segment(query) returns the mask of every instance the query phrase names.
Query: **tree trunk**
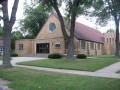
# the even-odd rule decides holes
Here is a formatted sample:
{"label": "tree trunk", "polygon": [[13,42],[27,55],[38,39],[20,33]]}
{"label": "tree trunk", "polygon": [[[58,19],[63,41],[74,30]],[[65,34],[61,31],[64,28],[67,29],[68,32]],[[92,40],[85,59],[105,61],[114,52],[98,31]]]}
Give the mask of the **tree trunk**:
{"label": "tree trunk", "polygon": [[72,38],[68,40],[68,45],[67,58],[69,60],[74,60],[75,59],[74,54],[74,39]]}
{"label": "tree trunk", "polygon": [[4,42],[4,52],[3,63],[3,67],[8,68],[12,67],[10,60],[11,62],[11,30],[8,30],[8,26],[5,26],[3,30],[4,32],[3,36]]}
{"label": "tree trunk", "polygon": [[70,38],[68,40],[68,49],[67,58],[70,60],[74,60],[75,58],[74,56],[75,52],[74,47],[74,35],[75,27],[76,15],[76,11],[72,10],[71,16],[71,20],[70,31]]}
{"label": "tree trunk", "polygon": [[116,31],[116,42],[115,40],[116,44],[116,51],[115,56],[119,57],[120,56],[119,49],[120,51],[119,44],[119,21],[116,17],[115,19]]}

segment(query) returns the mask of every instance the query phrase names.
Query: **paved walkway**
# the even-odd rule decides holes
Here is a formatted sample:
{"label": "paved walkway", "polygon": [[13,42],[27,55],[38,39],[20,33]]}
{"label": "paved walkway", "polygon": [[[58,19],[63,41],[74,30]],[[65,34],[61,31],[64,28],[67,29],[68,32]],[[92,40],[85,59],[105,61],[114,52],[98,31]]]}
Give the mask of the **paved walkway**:
{"label": "paved walkway", "polygon": [[17,67],[29,68],[30,69],[40,70],[53,72],[64,73],[72,74],[79,75],[91,76],[100,77],[113,78],[120,78],[120,74],[112,73],[108,73],[102,72],[104,73],[99,72],[101,73],[97,72],[91,72],[83,71],[71,70],[61,69],[47,68],[42,67],[30,66],[18,65],[14,65]]}
{"label": "paved walkway", "polygon": [[[12,65],[14,65],[19,62],[29,61],[42,60],[47,58],[34,57],[14,57],[14,59],[13,57],[11,61]],[[0,65],[2,65],[2,60],[0,60]]]}
{"label": "paved walkway", "polygon": [[7,84],[11,83],[9,81],[0,79],[0,90],[14,90],[9,88],[8,88]]}
{"label": "paved walkway", "polygon": [[66,73],[79,75],[92,76],[99,77],[114,78],[120,78],[120,74],[114,73],[119,70],[120,70],[120,62],[113,64],[107,67],[102,69],[95,72],[80,71],[74,70],[69,70],[61,69],[47,68],[41,67],[31,66],[17,65],[15,64],[18,62],[29,61],[38,60],[42,60],[46,58],[42,58],[28,57],[15,57],[17,58],[13,58],[13,60],[11,62],[14,66],[19,67],[27,68],[32,69],[40,70],[53,72]]}
{"label": "paved walkway", "polygon": [[97,71],[95,72],[104,73],[117,73],[115,72],[120,71],[120,62],[113,64],[104,68]]}

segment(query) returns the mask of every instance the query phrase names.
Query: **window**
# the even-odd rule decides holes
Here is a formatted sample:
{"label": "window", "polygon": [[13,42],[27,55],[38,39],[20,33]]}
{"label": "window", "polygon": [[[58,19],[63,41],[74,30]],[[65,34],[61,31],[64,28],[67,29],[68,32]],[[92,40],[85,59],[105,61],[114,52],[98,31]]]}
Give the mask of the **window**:
{"label": "window", "polygon": [[60,48],[61,46],[61,44],[60,43],[56,43],[55,46],[55,48]]}
{"label": "window", "polygon": [[3,52],[3,47],[0,47],[0,52]]}
{"label": "window", "polygon": [[108,44],[109,40],[107,37],[107,42]]}
{"label": "window", "polygon": [[86,45],[85,41],[83,39],[81,42],[81,49],[85,49]]}
{"label": "window", "polygon": [[91,49],[94,49],[94,44],[95,43],[91,42]]}
{"label": "window", "polygon": [[94,47],[94,49],[97,50],[97,44],[95,42]]}
{"label": "window", "polygon": [[115,38],[112,38],[112,42],[115,42],[114,39]]}
{"label": "window", "polygon": [[99,50],[100,50],[100,46],[101,46],[98,42],[98,47],[97,45],[98,49]]}
{"label": "window", "polygon": [[55,32],[56,28],[56,24],[54,23],[50,23],[49,26],[49,32],[51,32],[51,33]]}
{"label": "window", "polygon": [[112,40],[110,37],[110,42],[111,44]]}
{"label": "window", "polygon": [[19,44],[19,50],[23,50],[23,44]]}

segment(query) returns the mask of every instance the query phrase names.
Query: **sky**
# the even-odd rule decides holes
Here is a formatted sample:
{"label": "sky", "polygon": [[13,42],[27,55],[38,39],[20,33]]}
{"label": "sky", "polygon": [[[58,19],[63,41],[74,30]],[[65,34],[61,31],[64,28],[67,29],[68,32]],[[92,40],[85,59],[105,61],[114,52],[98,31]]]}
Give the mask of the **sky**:
{"label": "sky", "polygon": [[[91,20],[87,19],[89,18],[85,16],[81,16],[79,17],[78,17],[76,21],[88,26],[98,30],[103,33],[105,33],[107,30],[112,28],[113,30],[114,28],[114,22],[113,21],[109,22],[109,24],[107,26],[103,27],[100,26],[95,24],[95,18],[94,18]],[[18,22],[19,20],[24,18],[23,12],[24,10],[24,2],[25,0],[19,0],[18,10],[17,13],[16,18],[17,20],[14,26],[14,28],[18,26]],[[14,0],[7,0],[9,1],[8,5],[9,11],[9,15],[11,12]],[[64,12],[62,10],[64,9],[61,8],[61,12]],[[30,0],[29,1],[27,0],[25,1],[28,1],[29,3]]]}

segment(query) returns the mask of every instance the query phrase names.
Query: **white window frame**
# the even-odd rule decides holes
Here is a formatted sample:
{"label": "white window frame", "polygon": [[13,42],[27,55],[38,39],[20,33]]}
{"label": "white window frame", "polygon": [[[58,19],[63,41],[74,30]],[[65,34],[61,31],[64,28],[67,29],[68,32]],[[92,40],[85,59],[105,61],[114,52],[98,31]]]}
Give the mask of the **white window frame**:
{"label": "white window frame", "polygon": [[[55,48],[61,48],[61,44],[60,41],[59,43],[55,43]],[[56,47],[56,44],[59,44],[60,46],[60,47]]]}

